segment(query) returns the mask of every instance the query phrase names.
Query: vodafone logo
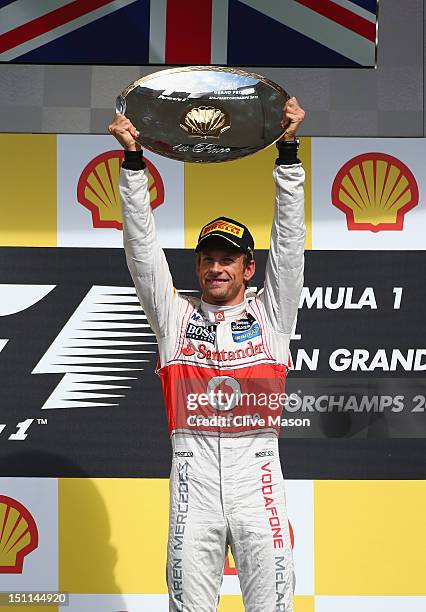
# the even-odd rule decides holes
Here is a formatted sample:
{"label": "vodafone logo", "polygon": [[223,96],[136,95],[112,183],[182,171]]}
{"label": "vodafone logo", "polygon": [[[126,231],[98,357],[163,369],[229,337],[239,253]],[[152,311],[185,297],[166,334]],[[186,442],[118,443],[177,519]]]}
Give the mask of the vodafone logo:
{"label": "vodafone logo", "polygon": [[344,164],[335,177],[332,187],[332,204],[346,215],[347,227],[350,231],[359,230],[376,232],[385,231],[402,231],[406,213],[418,205],[419,197],[419,190],[415,177],[409,168],[401,161],[395,157],[381,152],[371,152],[354,157]]}
{"label": "vodafone logo", "polygon": [[[93,228],[114,228],[122,231],[122,217],[119,193],[119,174],[124,155],[124,150],[111,150],[102,153],[90,161],[83,170],[80,176],[77,187],[77,201],[92,213]],[[164,185],[161,175],[153,163],[144,158],[149,174],[149,189],[152,210],[164,203]]]}
{"label": "vodafone logo", "polygon": [[223,310],[219,310],[214,312],[214,318],[216,323],[221,322],[225,320],[225,314]]}
{"label": "vodafone logo", "polygon": [[[241,385],[237,380],[229,376],[218,376],[210,379],[207,385],[207,395],[212,398],[209,403],[214,408],[218,410],[225,411],[235,408],[238,404],[241,393]],[[218,394],[219,389],[220,390],[225,393],[225,398]]]}

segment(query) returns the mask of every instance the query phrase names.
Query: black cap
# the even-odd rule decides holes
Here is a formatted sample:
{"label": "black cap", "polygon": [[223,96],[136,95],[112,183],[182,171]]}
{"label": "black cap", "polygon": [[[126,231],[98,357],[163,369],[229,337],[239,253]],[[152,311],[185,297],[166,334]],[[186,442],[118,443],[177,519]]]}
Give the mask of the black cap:
{"label": "black cap", "polygon": [[204,226],[200,232],[197,245],[195,251],[198,252],[202,249],[207,240],[213,238],[219,238],[226,241],[246,254],[254,251],[254,241],[250,232],[246,226],[241,223],[226,217],[218,217]]}

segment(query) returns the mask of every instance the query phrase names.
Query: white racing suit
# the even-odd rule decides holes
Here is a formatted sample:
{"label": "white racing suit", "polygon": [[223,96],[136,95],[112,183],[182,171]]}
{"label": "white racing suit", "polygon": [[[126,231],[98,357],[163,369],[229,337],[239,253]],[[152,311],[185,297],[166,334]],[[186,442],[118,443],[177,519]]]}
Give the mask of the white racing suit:
{"label": "white racing suit", "polygon": [[246,612],[293,612],[294,570],[283,479],[278,450],[278,435],[282,404],[277,406],[276,398],[284,392],[284,382],[289,361],[289,342],[296,315],[303,281],[304,243],[305,236],[303,192],[304,172],[300,164],[275,167],[274,176],[277,187],[276,204],[264,288],[255,296],[236,306],[222,307],[207,304],[197,298],[180,296],[174,288],[166,259],[157,241],[147,185],[147,171],[121,170],[120,184],[123,212],[124,242],[128,265],[142,306],[158,341],[159,349],[158,373],[162,381],[173,451],[170,485],[170,511],[167,574],[170,611],[215,612],[217,608],[227,549],[231,547],[238,573]]}

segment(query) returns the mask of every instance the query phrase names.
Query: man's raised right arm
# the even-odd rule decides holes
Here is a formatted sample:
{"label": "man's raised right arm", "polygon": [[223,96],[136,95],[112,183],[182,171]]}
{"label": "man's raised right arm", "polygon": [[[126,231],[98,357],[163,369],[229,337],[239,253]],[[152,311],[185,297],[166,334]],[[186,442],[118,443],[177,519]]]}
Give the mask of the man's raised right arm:
{"label": "man's raised right arm", "polygon": [[156,238],[155,223],[150,203],[148,183],[148,172],[142,157],[142,150],[136,140],[138,133],[127,117],[118,114],[108,129],[111,133],[125,149],[125,156],[120,175],[120,194],[123,218],[123,239],[127,262],[139,299],[149,322],[157,337],[165,337],[174,331],[177,320],[178,298],[164,253]]}

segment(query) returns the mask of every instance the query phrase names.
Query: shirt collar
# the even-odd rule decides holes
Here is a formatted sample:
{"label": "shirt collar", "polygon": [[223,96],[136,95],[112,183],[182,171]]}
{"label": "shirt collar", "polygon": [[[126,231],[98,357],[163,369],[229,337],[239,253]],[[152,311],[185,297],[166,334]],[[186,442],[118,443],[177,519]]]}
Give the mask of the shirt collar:
{"label": "shirt collar", "polygon": [[229,306],[225,306],[217,305],[210,304],[201,299],[201,309],[203,314],[210,322],[214,323],[218,323],[218,313],[223,313],[223,320],[234,320],[240,317],[245,312],[247,304],[245,300],[239,304]]}

